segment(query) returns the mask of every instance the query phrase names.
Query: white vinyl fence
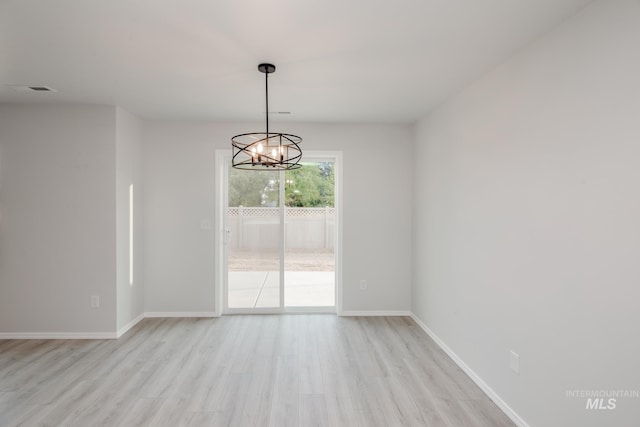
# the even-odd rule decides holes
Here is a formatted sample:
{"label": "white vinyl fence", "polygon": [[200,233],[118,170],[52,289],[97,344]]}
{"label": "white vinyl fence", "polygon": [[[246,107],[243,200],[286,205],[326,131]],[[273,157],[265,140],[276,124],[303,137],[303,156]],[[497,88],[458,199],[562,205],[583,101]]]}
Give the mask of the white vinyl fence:
{"label": "white vinyl fence", "polygon": [[[247,207],[229,207],[227,211],[227,222],[230,233],[228,245],[232,248],[256,250],[261,249],[277,249],[280,217],[279,208]],[[331,207],[319,208],[299,208],[285,207],[285,247],[291,249],[330,249],[334,248],[335,208]]]}

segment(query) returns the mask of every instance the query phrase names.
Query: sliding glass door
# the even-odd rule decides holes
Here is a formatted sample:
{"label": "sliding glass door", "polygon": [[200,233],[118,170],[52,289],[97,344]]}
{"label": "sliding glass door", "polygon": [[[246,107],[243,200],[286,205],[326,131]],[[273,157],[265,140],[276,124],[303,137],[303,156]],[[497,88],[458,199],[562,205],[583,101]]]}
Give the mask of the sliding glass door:
{"label": "sliding glass door", "polygon": [[280,171],[248,171],[238,170],[228,167],[227,246],[227,296],[228,308],[232,310],[243,310],[259,308],[281,308],[280,293],[281,250],[282,242],[280,196]]}
{"label": "sliding glass door", "polygon": [[335,191],[336,185],[335,162],[329,158],[316,161],[306,161],[300,169],[289,171],[254,171],[236,170],[227,165],[225,236],[226,268],[227,272],[224,312],[229,313],[262,313],[292,311],[335,311],[336,299],[335,248],[336,232]]}
{"label": "sliding glass door", "polygon": [[335,161],[321,161],[304,163],[300,169],[285,172],[285,243],[284,266],[284,291],[286,307],[335,307],[335,301],[335,223]]}

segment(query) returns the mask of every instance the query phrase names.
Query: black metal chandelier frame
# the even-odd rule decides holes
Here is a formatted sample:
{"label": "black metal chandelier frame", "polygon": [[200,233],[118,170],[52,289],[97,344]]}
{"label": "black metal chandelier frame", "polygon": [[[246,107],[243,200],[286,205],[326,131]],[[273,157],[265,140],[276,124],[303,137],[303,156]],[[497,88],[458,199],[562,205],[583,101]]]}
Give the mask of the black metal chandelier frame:
{"label": "black metal chandelier frame", "polygon": [[303,139],[296,135],[270,131],[269,124],[268,81],[268,75],[275,72],[275,64],[263,63],[258,66],[258,70],[265,74],[266,126],[266,132],[255,132],[236,135],[231,139],[233,148],[232,165],[235,169],[254,170],[288,170],[301,168],[299,162],[302,156],[302,152],[299,145]]}

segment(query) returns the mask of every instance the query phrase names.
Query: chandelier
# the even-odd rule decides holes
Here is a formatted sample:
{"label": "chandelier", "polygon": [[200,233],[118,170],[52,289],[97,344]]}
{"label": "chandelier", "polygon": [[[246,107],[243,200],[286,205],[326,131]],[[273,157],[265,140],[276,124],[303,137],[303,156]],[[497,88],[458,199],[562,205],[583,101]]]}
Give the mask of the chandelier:
{"label": "chandelier", "polygon": [[240,134],[235,136],[231,139],[233,152],[232,165],[235,169],[254,170],[287,170],[301,168],[299,162],[302,156],[302,152],[299,145],[302,141],[301,137],[291,134],[270,132],[269,125],[268,80],[268,75],[276,71],[275,64],[263,63],[258,66],[258,70],[265,74],[266,123],[266,131]]}

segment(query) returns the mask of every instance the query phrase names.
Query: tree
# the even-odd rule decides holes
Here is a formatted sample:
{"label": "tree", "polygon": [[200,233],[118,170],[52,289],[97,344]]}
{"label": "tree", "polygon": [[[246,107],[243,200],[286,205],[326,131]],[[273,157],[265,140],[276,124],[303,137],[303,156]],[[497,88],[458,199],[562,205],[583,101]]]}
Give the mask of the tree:
{"label": "tree", "polygon": [[332,163],[318,163],[316,164],[303,164],[301,168],[287,171],[285,177],[285,202],[287,206],[296,207],[315,207],[334,206],[334,189],[335,175]]}
{"label": "tree", "polygon": [[[334,193],[335,173],[333,163],[315,163],[311,164],[302,164],[301,168],[287,171],[285,173],[285,205],[292,207],[317,207],[334,206]],[[246,207],[279,206],[279,171],[245,171],[231,168],[229,174],[229,183],[228,206],[233,207],[242,205]]]}
{"label": "tree", "polygon": [[278,192],[273,193],[273,187],[277,188],[278,172],[270,171],[247,171],[230,168],[229,173],[228,198],[228,206],[232,207],[236,207],[241,205],[247,207],[257,207],[275,204],[269,202],[274,202],[277,207]]}

